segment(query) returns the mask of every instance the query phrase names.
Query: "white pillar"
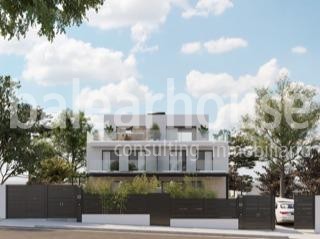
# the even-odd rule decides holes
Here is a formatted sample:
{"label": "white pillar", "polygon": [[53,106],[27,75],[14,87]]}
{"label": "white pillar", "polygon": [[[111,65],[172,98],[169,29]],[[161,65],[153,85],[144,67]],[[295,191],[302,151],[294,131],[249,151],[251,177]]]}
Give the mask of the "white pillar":
{"label": "white pillar", "polygon": [[315,231],[316,233],[320,233],[320,195],[316,195],[318,196],[315,196]]}
{"label": "white pillar", "polygon": [[0,219],[5,219],[6,217],[6,186],[4,185],[0,185]]}

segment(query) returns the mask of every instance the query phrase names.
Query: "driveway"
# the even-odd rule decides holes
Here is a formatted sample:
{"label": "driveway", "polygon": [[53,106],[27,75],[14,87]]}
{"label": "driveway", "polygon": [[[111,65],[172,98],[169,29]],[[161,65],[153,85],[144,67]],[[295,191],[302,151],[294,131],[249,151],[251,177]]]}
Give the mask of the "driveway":
{"label": "driveway", "polygon": [[[223,236],[219,235],[215,236],[193,235],[179,234],[153,233],[131,232],[98,231],[72,230],[54,230],[40,229],[42,230],[34,229],[0,229],[0,239],[23,239],[27,238],[38,239],[89,239],[87,238],[94,239],[145,239],[149,238],[156,239],[164,239],[162,238],[171,239],[176,239],[180,238],[189,239],[216,239],[220,238],[237,239],[243,239],[246,237]],[[262,237],[249,237],[252,238],[264,238]]]}

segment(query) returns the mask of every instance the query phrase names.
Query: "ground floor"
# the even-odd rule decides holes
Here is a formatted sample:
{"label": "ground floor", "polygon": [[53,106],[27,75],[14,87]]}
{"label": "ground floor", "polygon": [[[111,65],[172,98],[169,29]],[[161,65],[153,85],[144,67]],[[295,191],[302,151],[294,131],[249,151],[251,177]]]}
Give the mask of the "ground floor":
{"label": "ground floor", "polygon": [[111,182],[111,183],[115,189],[120,182],[132,181],[135,176],[140,175],[147,175],[147,177],[156,177],[160,183],[159,188],[159,192],[163,192],[165,187],[166,183],[170,183],[171,181],[183,183],[185,177],[189,177],[195,187],[199,187],[204,189],[208,191],[214,192],[217,198],[228,198],[228,175],[224,174],[183,174],[175,173],[177,174],[172,173],[152,174],[134,174],[130,173],[126,174],[122,173],[118,173],[110,174],[112,173],[101,174],[97,174],[90,174],[89,177],[90,180],[103,180]]}

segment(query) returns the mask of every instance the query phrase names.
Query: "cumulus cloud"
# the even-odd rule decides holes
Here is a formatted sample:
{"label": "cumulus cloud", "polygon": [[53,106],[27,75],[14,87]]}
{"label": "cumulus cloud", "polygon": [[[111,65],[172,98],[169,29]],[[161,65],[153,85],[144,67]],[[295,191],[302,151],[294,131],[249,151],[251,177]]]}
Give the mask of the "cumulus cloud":
{"label": "cumulus cloud", "polygon": [[122,52],[100,47],[93,47],[91,44],[62,35],[57,36],[52,43],[43,38],[37,36],[36,31],[30,31],[25,39],[13,39],[9,41],[2,39],[0,41],[0,54],[9,54],[21,55],[25,60],[25,66],[22,73],[22,78],[26,80],[30,80],[42,85],[57,85],[70,83],[74,78],[84,81],[90,82],[94,81],[109,82],[115,82],[132,77],[137,77],[136,62],[134,55],[125,56]]}
{"label": "cumulus cloud", "polygon": [[256,93],[248,93],[240,100],[236,100],[230,103],[224,105],[220,108],[218,110],[216,119],[212,125],[212,129],[216,130],[225,129],[231,129],[234,127],[238,126],[242,116],[246,114],[253,115],[254,115],[254,109],[256,97]]}
{"label": "cumulus cloud", "polygon": [[112,83],[105,85],[100,88],[96,89],[86,88],[82,89],[76,101],[79,108],[91,113],[103,113],[110,112],[115,110],[119,110],[125,107],[131,107],[132,105],[139,104],[146,102],[153,94],[149,87],[145,85],[141,84],[134,78],[129,78],[116,84]]}
{"label": "cumulus cloud", "polygon": [[136,76],[136,62],[134,56],[125,57],[123,53],[105,48],[96,48],[88,43],[63,36],[58,36],[53,43],[45,41],[32,48],[25,54],[26,62],[26,66],[22,74],[24,79],[31,80],[43,85],[62,84],[69,83],[75,78],[85,81],[90,81],[94,80],[107,82],[118,81],[125,79],[129,77]]}
{"label": "cumulus cloud", "polygon": [[291,51],[292,53],[297,54],[303,54],[307,53],[307,48],[306,48],[303,46],[296,46],[292,48]]}
{"label": "cumulus cloud", "polygon": [[131,36],[133,40],[139,43],[144,43],[148,39],[151,32],[157,30],[158,26],[165,22],[166,18],[169,13],[171,8],[171,4],[172,0],[129,0],[131,1],[123,0],[110,0],[105,2],[97,14],[95,11],[90,11],[88,15],[88,26],[98,27],[99,29],[106,30],[124,28],[129,28],[131,31]]}
{"label": "cumulus cloud", "polygon": [[201,16],[206,17],[210,15],[210,14],[217,15],[215,16],[220,15],[225,12],[228,8],[232,8],[234,6],[232,0],[198,0],[195,6],[193,7],[186,7],[184,13],[183,11],[182,16],[185,18],[190,18],[194,16]]}
{"label": "cumulus cloud", "polygon": [[182,45],[181,49],[181,53],[187,54],[191,54],[199,52],[201,49],[201,43],[199,42],[189,42],[191,43],[186,43]]}
{"label": "cumulus cloud", "polygon": [[187,90],[191,95],[195,97],[199,97],[207,93],[213,93],[219,95],[228,97],[236,95],[240,95],[254,90],[254,88],[268,86],[272,84],[278,80],[280,75],[284,74],[288,74],[287,69],[279,67],[276,59],[272,59],[260,67],[256,75],[243,75],[236,79],[228,73],[203,73],[196,70],[190,71],[186,77],[186,84]]}
{"label": "cumulus cloud", "polygon": [[[88,25],[94,27],[104,30],[121,29],[130,29],[132,39],[136,45],[133,49],[135,52],[146,49],[151,47],[145,46],[146,42],[150,37],[150,34],[158,30],[159,26],[165,22],[172,8],[176,7],[183,10],[182,17],[189,18],[193,16],[208,16],[209,14],[218,15],[222,14],[227,9],[233,6],[232,0],[199,0],[194,7],[191,5],[189,0],[129,0],[107,0],[98,12],[91,10],[88,14]],[[158,46],[153,46],[150,48],[154,49]]]}
{"label": "cumulus cloud", "polygon": [[241,38],[227,38],[223,37],[217,40],[212,40],[204,43],[204,47],[206,48],[209,53],[214,54],[219,54],[229,52],[238,48],[242,48],[247,47],[248,44],[247,41]]}

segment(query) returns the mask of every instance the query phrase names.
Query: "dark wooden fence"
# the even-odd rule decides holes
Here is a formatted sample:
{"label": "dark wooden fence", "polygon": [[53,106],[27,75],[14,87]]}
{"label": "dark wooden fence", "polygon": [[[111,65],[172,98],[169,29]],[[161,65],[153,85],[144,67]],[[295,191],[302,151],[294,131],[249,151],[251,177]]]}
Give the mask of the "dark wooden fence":
{"label": "dark wooden fence", "polygon": [[313,195],[295,195],[294,198],[294,228],[299,229],[314,229],[315,227],[315,196]]}
{"label": "dark wooden fence", "polygon": [[83,206],[82,208],[83,214],[150,214],[151,218],[151,225],[170,225],[170,218],[238,218],[238,206],[237,199],[176,199],[170,198],[168,194],[159,194],[137,195],[129,195],[122,209],[107,208],[102,197],[98,195],[92,195],[84,193],[83,198]]}

